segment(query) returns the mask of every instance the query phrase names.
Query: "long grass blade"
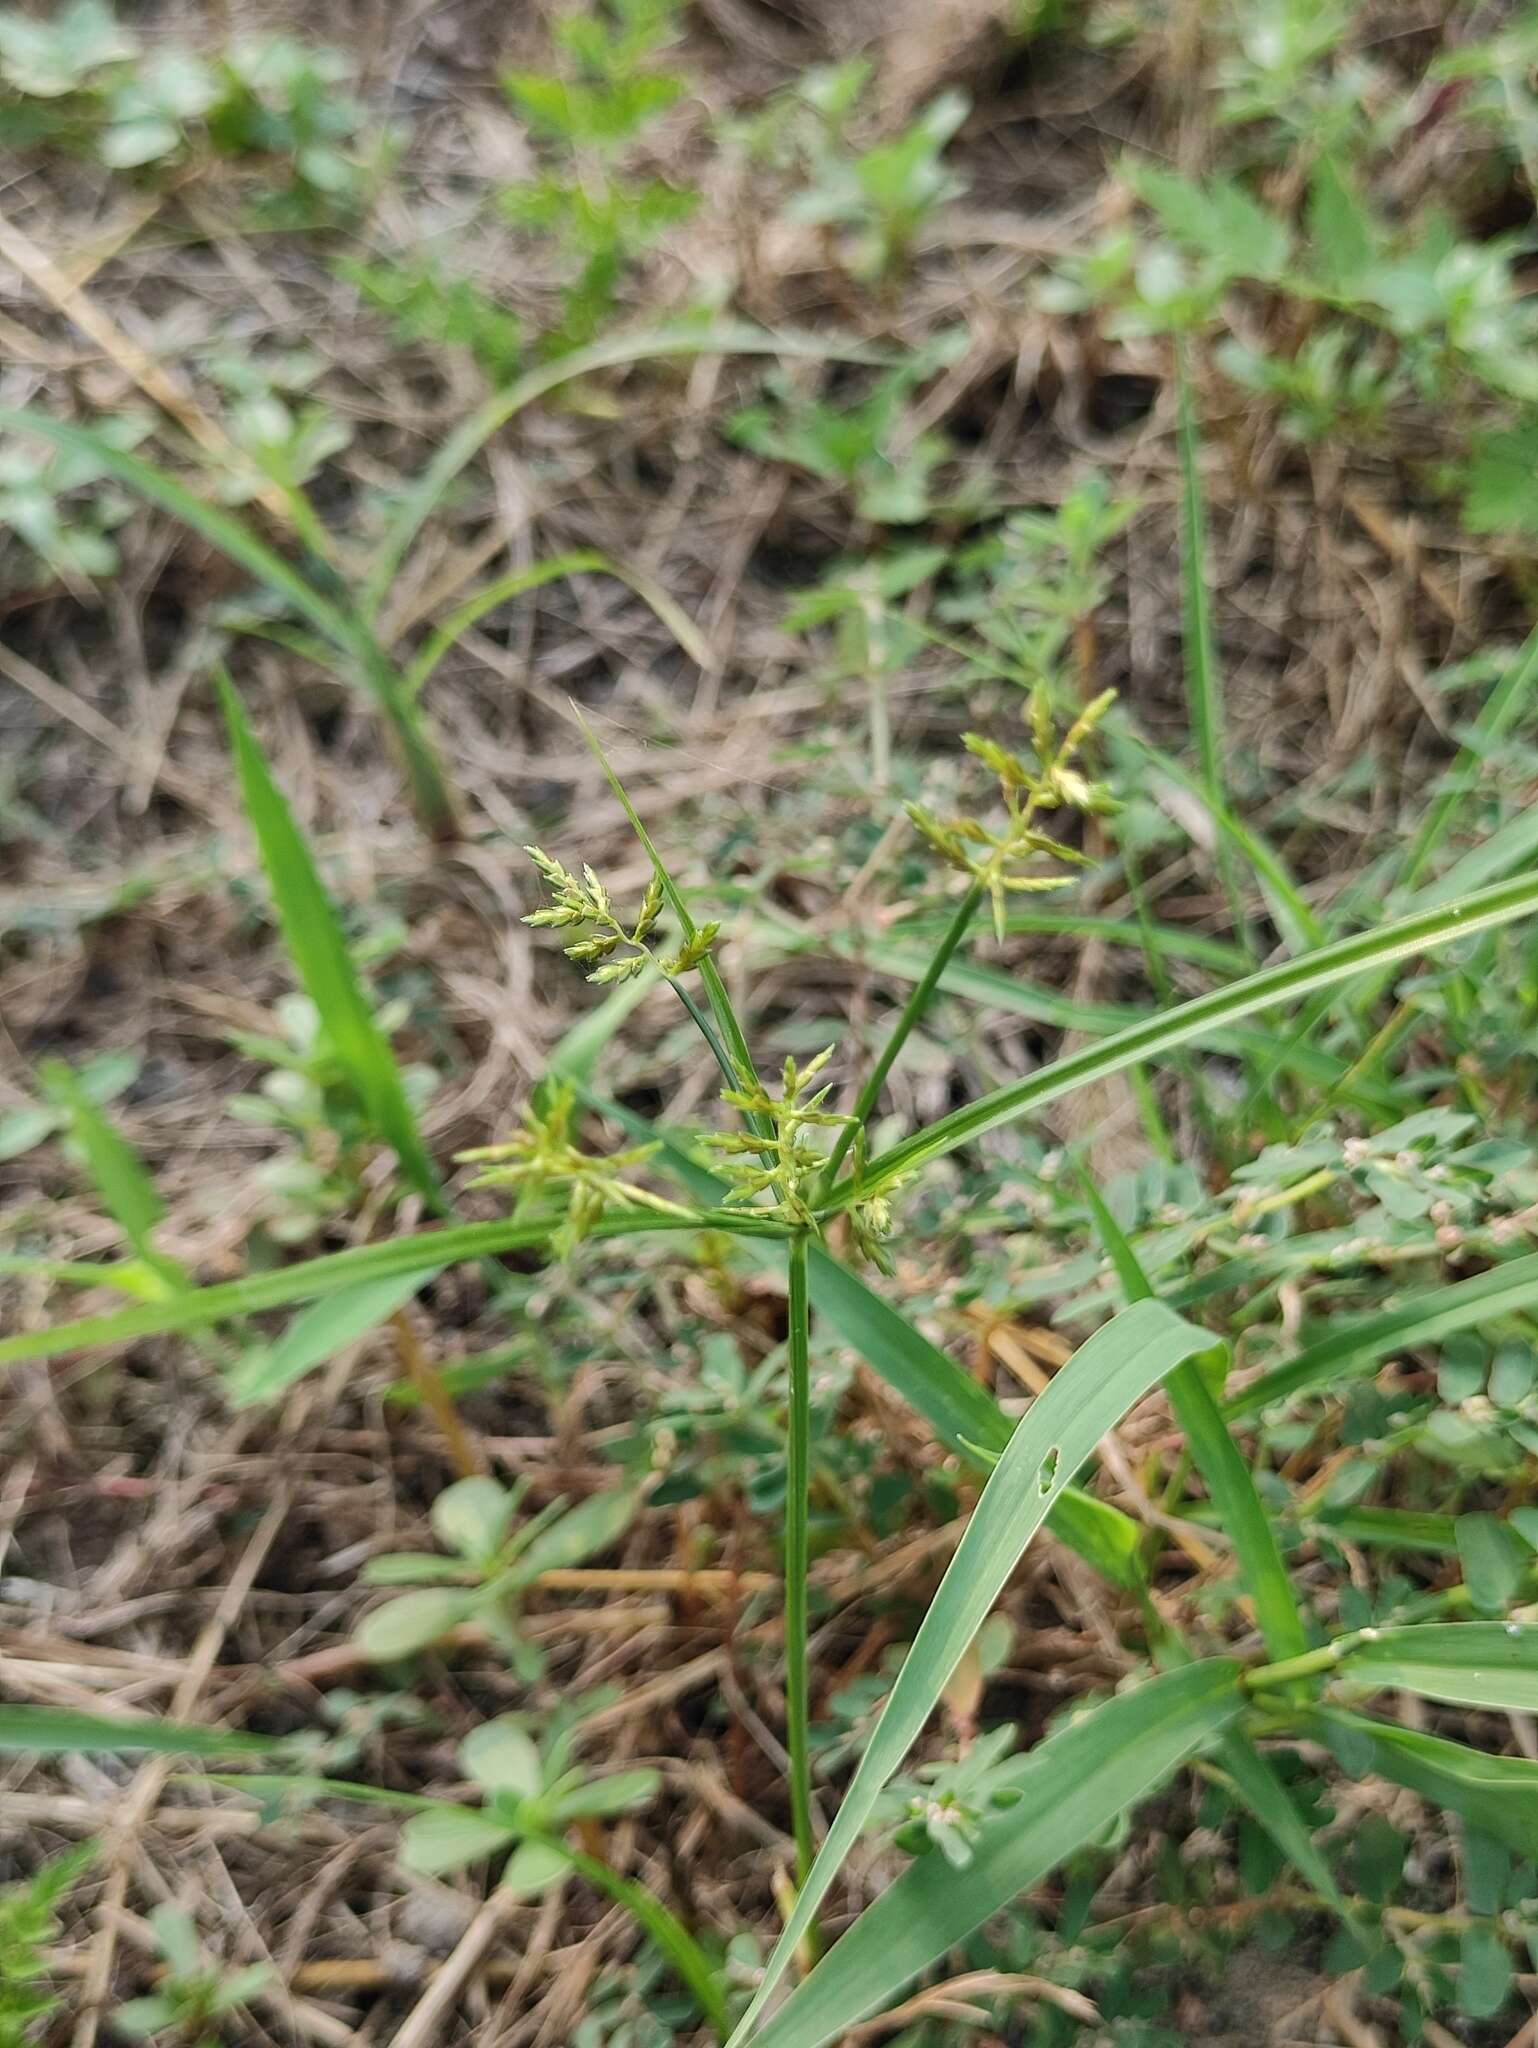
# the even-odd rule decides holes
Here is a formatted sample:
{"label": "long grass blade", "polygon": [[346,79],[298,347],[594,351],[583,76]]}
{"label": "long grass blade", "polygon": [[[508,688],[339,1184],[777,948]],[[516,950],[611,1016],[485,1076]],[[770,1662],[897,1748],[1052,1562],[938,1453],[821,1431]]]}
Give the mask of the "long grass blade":
{"label": "long grass blade", "polygon": [[282,1746],[280,1739],[176,1721],[100,1714],[51,1706],[0,1705],[0,1751],[39,1755],[84,1752],[103,1754],[141,1752],[222,1757],[269,1756]]}
{"label": "long grass blade", "polygon": [[345,613],[275,551],[238,515],[197,495],[168,472],[140,456],[120,448],[96,431],[28,409],[0,407],[0,428],[42,439],[69,453],[83,456],[141,497],[167,511],[284,600],[339,647],[351,647],[356,630]]}
{"label": "long grass blade", "polygon": [[[1181,492],[1180,546],[1182,601],[1182,645],[1189,718],[1197,743],[1203,791],[1215,819],[1228,817],[1221,676],[1209,587],[1205,504],[1200,472],[1198,438],[1193,399],[1183,343],[1177,338],[1175,352]],[[1244,941],[1246,932],[1226,837],[1218,847],[1218,867],[1233,910],[1237,937]]]}
{"label": "long grass blade", "polygon": [[1236,1727],[1228,1732],[1218,1750],[1218,1759],[1241,1797],[1281,1851],[1354,1932],[1357,1925],[1325,1857],[1316,1846],[1278,1772],[1247,1734]]}
{"label": "long grass blade", "polygon": [[[563,1213],[436,1228],[331,1254],[107,1314],[0,1338],[0,1367],[166,1334],[184,1334],[228,1320],[330,1296],[361,1283],[546,1246],[566,1221]],[[655,1231],[687,1232],[701,1229],[784,1241],[785,1226],[738,1210],[702,1212],[698,1217],[672,1217],[647,1209],[619,1211],[598,1220],[589,1235],[595,1239],[619,1238]],[[109,1269],[103,1284],[115,1284]]]}
{"label": "long grass blade", "polygon": [[278,918],[294,968],[315,1007],[358,1101],[380,1141],[394,1149],[404,1176],[437,1214],[445,1208],[441,1185],[424,1145],[393,1054],[362,991],[340,923],[323,886],[311,852],[253,734],[233,686],[223,674],[217,679],[245,808],[254,831]]}
{"label": "long grass blade", "polygon": [[1487,695],[1471,726],[1469,740],[1460,750],[1444,776],[1442,789],[1426,810],[1406,850],[1397,875],[1398,887],[1414,888],[1451,829],[1483,759],[1526,710],[1538,689],[1538,629],[1531,633],[1504,674]]}
{"label": "long grass blade", "polygon": [[600,371],[656,359],[708,355],[764,355],[875,363],[882,361],[881,353],[861,344],[769,332],[737,321],[650,328],[596,342],[539,365],[487,400],[447,440],[410,489],[383,537],[363,593],[363,616],[375,618],[410,545],[455,478],[489,440],[521,412],[562,385]]}
{"label": "long grass blade", "polygon": [[887,1187],[932,1161],[1091,1082],[1167,1052],[1270,1007],[1345,980],[1351,976],[1508,923],[1538,908],[1538,875],[1517,877],[1449,904],[1418,913],[1254,973],[1230,987],[1203,995],[1059,1060],[1034,1075],[994,1090],[877,1156],[854,1185],[846,1183],[833,1204],[837,1208]]}
{"label": "long grass blade", "polygon": [[[1008,909],[1004,921],[1005,934],[1065,938],[1077,941],[1100,940],[1177,959],[1186,959],[1219,972],[1242,974],[1250,964],[1246,955],[1236,947],[1197,930],[1152,921],[1143,922],[1078,911],[1044,912]],[[944,914],[920,912],[894,921],[887,931],[893,941],[938,939],[951,920]],[[819,931],[805,935],[806,947],[832,943],[854,947],[864,942],[863,932]]]}
{"label": "long grass blade", "polygon": [[153,1235],[164,1214],[164,1205],[146,1167],[67,1066],[56,1060],[43,1064],[39,1076],[47,1095],[65,1114],[70,1133],[105,1204],[146,1268],[167,1286],[178,1290],[187,1284],[186,1270],[157,1247]]}
{"label": "long grass blade", "polygon": [[0,427],[41,438],[67,451],[83,455],[128,488],[174,515],[310,622],[343,658],[345,669],[375,697],[399,747],[415,805],[425,825],[441,834],[453,830],[453,805],[426,728],[401,689],[399,677],[364,623],[308,580],[235,514],[202,498],[160,467],[116,446],[94,431],[29,410],[0,407]]}
{"label": "long grass blade", "polygon": [[1334,1708],[1315,1709],[1309,1718],[1311,1731],[1331,1747],[1353,1777],[1374,1774],[1404,1786],[1438,1806],[1449,1807],[1526,1858],[1538,1840],[1538,1765],[1523,1758],[1486,1754],[1445,1739]]}
{"label": "long grass blade", "polygon": [[[1217,1521],[1234,1545],[1242,1577],[1270,1656],[1277,1661],[1302,1654],[1308,1647],[1307,1635],[1269,1515],[1257,1491],[1251,1473],[1231,1435],[1201,1365],[1191,1360],[1176,1367],[1165,1382],[1168,1397],[1193,1459],[1217,1511]],[[1156,1294],[1133,1250],[1088,1174],[1080,1176],[1101,1239],[1111,1257],[1127,1301],[1152,1301]],[[1226,1361],[1224,1348],[1208,1343]]]}
{"label": "long grass blade", "polygon": [[788,1285],[787,1289],[789,1408],[787,1427],[784,1600],[787,1749],[798,1884],[805,1884],[815,1853],[812,1813],[810,1746],[809,1602],[809,1496],[811,1447],[809,1331],[810,1313],[806,1235],[799,1232],[788,1247]]}
{"label": "long grass blade", "polygon": [[294,1381],[356,1341],[408,1302],[441,1270],[435,1266],[364,1283],[314,1303],[298,1315],[275,1343],[250,1347],[225,1376],[228,1393],[237,1407],[251,1406],[277,1398]]}
{"label": "long grass blade", "polygon": [[651,578],[598,551],[585,549],[568,551],[503,576],[465,599],[430,635],[405,672],[402,685],[406,695],[415,701],[446,654],[483,616],[516,598],[551,582],[580,574],[604,574],[627,585],[654,613],[698,667],[710,666],[711,650],[698,629],[676,602]]}
{"label": "long grass blade", "polygon": [[1219,1738],[1237,1719],[1242,1697],[1235,1662],[1214,1659],[1163,1674],[1121,1694],[1042,1742],[1000,1776],[1019,1802],[983,1823],[969,1864],[957,1871],[936,1853],[921,1857],[880,1893],[755,2038],[759,2048],[825,2048],[864,2018],[888,2005],[909,1982],[1118,1817],[1162,1785],[1183,1763]]}
{"label": "long grass blade", "polygon": [[1350,1681],[1400,1690],[1450,1704],[1513,1713],[1538,1714],[1538,1625],[1513,1622],[1423,1623],[1363,1631],[1339,1668]]}
{"label": "long grass blade", "polygon": [[1183,1361],[1208,1348],[1211,1339],[1156,1302],[1133,1304],[1095,1334],[1056,1375],[1020,1422],[984,1490],[961,1543],[922,1623],[823,1845],[764,1973],[762,1983],[732,2039],[743,2041],[802,1940],[888,1779],[902,1761],[1013,1569],[1057,1499],[1104,1435],[1140,1397]]}
{"label": "long grass blade", "polygon": [[1527,1309],[1538,1301],[1538,1253],[1503,1263],[1478,1276],[1417,1294],[1405,1303],[1338,1328],[1286,1364],[1264,1374],[1229,1399],[1225,1411],[1234,1418],[1256,1415],[1269,1406],[1329,1387],[1345,1377],[1369,1369],[1393,1353],[1436,1341],[1464,1329],[1490,1326],[1500,1317]]}

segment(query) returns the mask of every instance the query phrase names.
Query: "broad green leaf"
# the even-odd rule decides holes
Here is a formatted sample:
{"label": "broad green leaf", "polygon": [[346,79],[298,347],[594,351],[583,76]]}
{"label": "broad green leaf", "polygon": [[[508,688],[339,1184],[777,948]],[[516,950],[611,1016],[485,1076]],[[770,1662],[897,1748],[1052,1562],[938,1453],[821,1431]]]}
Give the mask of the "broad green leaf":
{"label": "broad green leaf", "polygon": [[294,1381],[366,1334],[407,1302],[442,1269],[432,1266],[364,1283],[323,1300],[300,1313],[272,1345],[252,1345],[226,1375],[227,1390],[236,1407],[251,1406],[274,1398]]}
{"label": "broad green leaf", "polygon": [[1349,1374],[1365,1371],[1393,1353],[1433,1342],[1469,1327],[1487,1327],[1500,1317],[1528,1307],[1538,1300],[1538,1253],[1500,1264],[1474,1278],[1415,1293],[1400,1306],[1344,1324],[1285,1364],[1259,1377],[1225,1403],[1230,1418],[1253,1415],[1276,1403],[1328,1387]]}
{"label": "broad green leaf", "polygon": [[115,2007],[112,2016],[112,2025],[132,2039],[147,2039],[175,2024],[178,2014],[170,1999],[163,1995],[150,1995],[127,2000]]}
{"label": "broad green leaf", "polygon": [[1493,1514],[1471,1513],[1456,1517],[1455,1539],[1471,1606],[1481,1615],[1501,1614],[1516,1601],[1527,1577],[1530,1554],[1521,1537]]}
{"label": "broad green leaf", "polygon": [[1138,197],[1153,211],[1174,239],[1206,260],[1225,278],[1241,276],[1264,280],[1279,277],[1289,258],[1291,238],[1286,222],[1260,204],[1235,180],[1217,173],[1200,182],[1160,166],[1151,159],[1129,157],[1122,160],[1121,173]]}
{"label": "broad green leaf", "polygon": [[408,1593],[382,1606],[364,1619],[355,1637],[364,1655],[373,1661],[388,1662],[414,1653],[434,1643],[469,1617],[475,1605],[473,1595],[448,1589],[437,1589]]}
{"label": "broad green leaf", "polygon": [[1404,1786],[1436,1805],[1451,1809],[1526,1857],[1538,1839],[1538,1766],[1524,1758],[1488,1755],[1448,1740],[1336,1708],[1316,1708],[1309,1718],[1313,1732],[1331,1748],[1354,1777],[1373,1773]]}
{"label": "broad green leaf", "polygon": [[557,1844],[540,1841],[527,1841],[516,1848],[505,1864],[499,1882],[500,1888],[519,1896],[535,1896],[571,1874],[571,1860]]}
{"label": "broad green leaf", "polygon": [[[894,2000],[911,1980],[1166,1780],[1178,1767],[1234,1724],[1240,1709],[1238,1666],[1226,1659],[1183,1666],[1116,1696],[1042,1742],[1000,1777],[1019,1796],[1017,1804],[983,1822],[969,1864],[957,1871],[935,1852],[921,1857],[882,1891],[755,2037],[759,2048],[821,2048]],[[742,2043],[752,2028],[753,2007],[732,2040]]]}
{"label": "broad green leaf", "polygon": [[426,1875],[436,1875],[455,1870],[490,1855],[517,1839],[517,1829],[492,1814],[479,1809],[444,1806],[412,1815],[401,1830],[399,1858],[410,1869]]}
{"label": "broad green leaf", "polygon": [[589,1816],[604,1816],[637,1809],[649,1803],[656,1795],[662,1783],[661,1773],[650,1769],[622,1770],[593,1779],[562,1796],[559,1802],[559,1813],[562,1821]]}
{"label": "broad green leaf", "polygon": [[560,1517],[553,1525],[539,1534],[517,1560],[517,1576],[521,1582],[549,1570],[571,1568],[612,1547],[627,1530],[639,1507],[639,1497],[625,1486],[598,1493]]}
{"label": "broad green leaf", "polygon": [[0,1705],[0,1751],[45,1754],[74,1752],[111,1753],[149,1752],[206,1756],[268,1755],[282,1746],[280,1739],[166,1720],[120,1717],[45,1706]]}
{"label": "broad green leaf", "polygon": [[1064,1057],[1024,1079],[992,1091],[875,1157],[858,1180],[844,1184],[833,1207],[841,1208],[916,1172],[926,1164],[1087,1084],[1163,1054],[1250,1015],[1342,981],[1365,970],[1401,960],[1530,914],[1538,905],[1538,874],[1509,880],[1451,903],[1418,913],[1261,970],[1224,989],[1203,995]]}
{"label": "broad green leaf", "polygon": [[1340,1665],[1340,1676],[1347,1680],[1401,1690],[1451,1704],[1505,1711],[1538,1713],[1538,1626],[1495,1622],[1412,1624],[1364,1631]]}
{"label": "broad green leaf", "polygon": [[430,1522],[436,1536],[447,1548],[467,1559],[482,1563],[494,1556],[505,1540],[516,1503],[513,1493],[489,1475],[471,1475],[448,1486],[435,1497],[430,1512]]}
{"label": "broad green leaf", "polygon": [[253,827],[290,957],[362,1108],[367,1112],[379,1140],[394,1149],[405,1177],[437,1213],[444,1208],[441,1186],[424,1146],[395,1059],[360,986],[341,925],[322,884],[310,850],[252,732],[234,687],[221,675],[219,687],[246,811]]}
{"label": "broad green leaf", "polygon": [[1515,1972],[1509,1952],[1499,1933],[1489,1927],[1469,1927],[1461,1934],[1456,1997],[1459,2011],[1475,2019],[1493,2018],[1506,2003],[1513,1987]]}
{"label": "broad green leaf", "polygon": [[460,1744],[460,1759],[468,1776],[489,1791],[530,1799],[537,1797],[544,1779],[538,1750],[526,1730],[510,1717],[502,1716],[480,1724]]}
{"label": "broad green leaf", "polygon": [[40,1105],[27,1104],[0,1114],[0,1163],[22,1156],[44,1142],[59,1128],[64,1119],[62,1111]]}
{"label": "broad green leaf", "polygon": [[1061,1493],[1110,1427],[1176,1366],[1210,1348],[1210,1338],[1154,1301],[1130,1306],[1087,1341],[1036,1398],[999,1459],[893,1687],[852,1781],[768,1965],[760,1989],[734,2039],[743,2040],[799,1945],[888,1779],[899,1766],[1018,1561]]}
{"label": "broad green leaf", "polygon": [[203,1962],[194,1919],[185,1907],[166,1901],[154,1908],[149,1917],[158,1944],[172,1974],[186,1976],[198,1971]]}

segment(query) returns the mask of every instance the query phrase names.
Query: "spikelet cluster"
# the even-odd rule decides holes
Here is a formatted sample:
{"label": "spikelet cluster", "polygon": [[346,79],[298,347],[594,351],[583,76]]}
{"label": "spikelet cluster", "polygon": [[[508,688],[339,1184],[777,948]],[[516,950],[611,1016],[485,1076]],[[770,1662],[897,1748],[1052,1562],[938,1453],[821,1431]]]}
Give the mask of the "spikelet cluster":
{"label": "spikelet cluster", "polygon": [[697,967],[710,951],[720,930],[717,921],[701,926],[670,955],[658,959],[649,942],[665,902],[661,877],[653,874],[633,923],[617,916],[608,890],[590,866],[584,865],[580,879],[537,846],[527,846],[525,850],[552,893],[550,904],[524,917],[523,922],[534,927],[581,933],[563,947],[569,959],[590,969],[586,979],[595,984],[610,985],[627,981],[654,960],[664,975],[675,979]]}

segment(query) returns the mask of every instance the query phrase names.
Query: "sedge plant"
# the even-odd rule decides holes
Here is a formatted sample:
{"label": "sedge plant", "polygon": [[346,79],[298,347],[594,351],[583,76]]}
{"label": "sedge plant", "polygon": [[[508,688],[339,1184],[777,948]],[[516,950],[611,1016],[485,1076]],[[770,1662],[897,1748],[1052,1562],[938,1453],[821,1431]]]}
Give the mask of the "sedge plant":
{"label": "sedge plant", "polygon": [[[1161,1299],[1142,1256],[1092,1184],[1084,1196],[1107,1263],[1100,1324],[1015,1422],[857,1271],[883,1262],[905,1195],[926,1167],[1091,1082],[1291,1003],[1453,944],[1470,945],[1538,908],[1538,880],[1525,873],[1308,950],[1133,1022],[878,1149],[869,1135],[885,1086],[985,904],[995,920],[1079,861],[1063,821],[1105,815],[1111,794],[1086,761],[1107,707],[1098,701],[1060,731],[1041,696],[1029,703],[1024,746],[973,736],[968,751],[996,782],[994,800],[958,817],[917,809],[912,824],[960,890],[932,954],[847,1110],[838,1102],[831,1053],[763,1073],[715,957],[724,936],[698,916],[617,782],[654,872],[639,904],[618,909],[599,877],[536,854],[552,901],[534,915],[617,1000],[652,976],[673,988],[706,1041],[737,1124],[697,1147],[598,1097],[582,1054],[542,1092],[522,1135],[474,1162],[514,1193],[507,1218],[428,1227],[207,1287],[180,1273],[129,1307],[0,1339],[0,1364],[229,1322],[287,1304],[359,1310],[462,1260],[649,1233],[708,1233],[781,1270],[786,1289],[785,1683],[796,1897],[748,2004],[730,2004],[708,1949],[658,1900],[569,1838],[576,1820],[646,1795],[642,1785],[583,1795],[516,1725],[489,1724],[465,1764],[486,1798],[476,1817],[429,1821],[435,1802],[412,1800],[407,1856],[463,1859],[511,1846],[519,1885],[577,1873],[630,1910],[718,2037],[820,2048],[881,2007],[983,1922],[1194,1759],[1215,1774],[1364,1954],[1379,1937],[1357,1901],[1348,1900],[1271,1757],[1277,1743],[1303,1743],[1445,1806],[1521,1855],[1538,1827],[1538,1768],[1364,1711],[1385,1691],[1496,1711],[1538,1708],[1538,1635],[1531,1613],[1538,1549],[1517,1517],[1487,1516],[1451,1536],[1468,1580],[1467,1598],[1331,1630],[1298,1602],[1274,1509],[1238,1434],[1289,1400],[1337,1387],[1393,1349],[1538,1303],[1538,1261],[1506,1254],[1490,1270],[1328,1335],[1232,1393],[1224,1333],[1197,1320],[1200,1298]],[[827,1831],[816,1825],[810,1745],[808,1476],[813,1317],[862,1353],[984,1482],[954,1558],[899,1668]],[[990,1744],[970,1776],[919,1780],[941,1788],[899,1844],[919,1853],[777,2005],[776,1994],[860,1836],[890,1808],[886,1790],[987,1623],[1017,1559],[1046,1523],[1143,1613],[1146,1675],[1015,1757]],[[517,1496],[491,1480],[443,1494],[433,1524],[453,1555],[380,1559],[378,1576],[415,1588],[379,1611],[373,1650],[405,1659],[472,1615],[517,1649],[516,1598],[536,1564],[599,1551],[635,1509],[622,1493],[516,1527]],[[1144,1530],[1083,1484],[1105,1432],[1156,1385],[1165,1385],[1188,1448],[1165,1507],[1210,1517],[1233,1547],[1239,1601],[1231,1628],[1180,1633],[1153,1600]],[[149,1748],[255,1763],[283,1747],[265,1738],[43,1709],[4,1708],[0,1738],[10,1748]],[[280,903],[324,929],[312,870],[230,702],[239,758]],[[301,924],[287,934],[318,1005],[348,1026],[361,1091],[381,1048],[350,978],[316,990],[329,965]],[[157,1253],[143,1189],[87,1119],[77,1132],[146,1252]],[[627,1133],[621,1153],[590,1149],[580,1108],[596,1104]],[[1519,1419],[1526,1393],[1514,1367],[1490,1383]],[[374,1076],[375,1114],[398,1119],[398,1096]],[[323,1796],[402,1800],[336,1779]],[[395,1122],[403,1172],[414,1155],[408,1125]],[[1400,1141],[1387,1179],[1414,1180]],[[427,1595],[430,1627],[401,1610]],[[1348,1170],[1383,1175],[1369,1150]],[[83,1100],[55,1082],[77,1121]],[[254,1792],[280,1782],[237,1773]]]}

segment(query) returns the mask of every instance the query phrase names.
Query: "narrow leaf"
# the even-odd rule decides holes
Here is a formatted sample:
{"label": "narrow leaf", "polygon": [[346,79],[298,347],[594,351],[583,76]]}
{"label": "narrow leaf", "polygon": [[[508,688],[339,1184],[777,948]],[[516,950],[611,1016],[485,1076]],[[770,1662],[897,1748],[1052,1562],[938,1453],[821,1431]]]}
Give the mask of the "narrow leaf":
{"label": "narrow leaf", "polygon": [[767,1968],[764,1979],[734,2039],[742,2040],[793,1956],[885,1784],[905,1756],[1026,1547],[1079,1467],[1092,1455],[1102,1435],[1175,1366],[1209,1348],[1210,1339],[1156,1302],[1131,1305],[1086,1342],[1037,1398],[1000,1458],[901,1670],[851,1784]]}
{"label": "narrow leaf", "polygon": [[1435,1805],[1449,1807],[1526,1857],[1538,1839],[1538,1766],[1527,1759],[1488,1755],[1444,1739],[1334,1708],[1319,1708],[1310,1717],[1315,1733],[1332,1747],[1354,1777],[1375,1773],[1410,1789]]}
{"label": "narrow leaf", "polygon": [[282,1746],[280,1739],[166,1720],[120,1717],[46,1706],[0,1705],[0,1751],[41,1755],[82,1751],[101,1754],[145,1752],[207,1756],[269,1755]]}
{"label": "narrow leaf", "polygon": [[314,1004],[351,1085],[382,1142],[394,1148],[405,1176],[437,1213],[444,1207],[441,1187],[424,1146],[392,1052],[363,993],[337,915],[323,887],[310,850],[252,732],[233,686],[221,675],[219,687],[247,813],[255,832],[277,914],[295,970]]}
{"label": "narrow leaf", "polygon": [[[1231,1726],[1239,1713],[1238,1666],[1229,1660],[1211,1660],[1160,1675],[1108,1701],[1043,1742],[1000,1777],[1019,1796],[1018,1803],[982,1824],[970,1862],[959,1872],[936,1853],[920,1857],[874,1900],[756,2037],[759,2048],[821,2048],[894,1999],[907,1983],[1162,1783],[1185,1761]],[[742,2041],[751,2021],[751,2015],[732,2039]]]}
{"label": "narrow leaf", "polygon": [[1365,1633],[1340,1666],[1343,1679],[1401,1690],[1452,1704],[1502,1711],[1538,1713],[1538,1626],[1514,1622],[1430,1623],[1381,1628]]}
{"label": "narrow leaf", "polygon": [[924,1165],[1087,1084],[1153,1058],[1257,1012],[1345,980],[1363,970],[1401,960],[1530,914],[1538,905],[1538,874],[1514,879],[1261,970],[1228,987],[1194,999],[1060,1059],[1036,1073],[988,1093],[874,1158],[858,1181],[846,1184],[834,1206],[843,1207],[912,1173]]}
{"label": "narrow leaf", "polygon": [[[1258,1494],[1250,1469],[1232,1438],[1204,1374],[1195,1362],[1186,1362],[1170,1373],[1166,1392],[1217,1513],[1217,1522],[1235,1546],[1242,1576],[1270,1654],[1276,1661],[1303,1654],[1309,1642],[1276,1537],[1273,1522]],[[1080,1176],[1100,1237],[1110,1256],[1127,1301],[1153,1300],[1153,1289],[1134,1251],[1091,1178],[1086,1173]]]}
{"label": "narrow leaf", "polygon": [[1497,1318],[1531,1306],[1538,1298],[1538,1253],[1505,1262],[1476,1277],[1418,1293],[1399,1306],[1337,1328],[1288,1363],[1260,1376],[1226,1402],[1229,1417],[1252,1416],[1275,1404],[1334,1385],[1348,1375],[1366,1371],[1394,1353],[1429,1344],[1468,1327],[1487,1327]]}
{"label": "narrow leaf", "polygon": [[164,1207],[151,1176],[134,1150],[108,1120],[72,1071],[60,1061],[48,1061],[40,1068],[40,1078],[48,1095],[67,1117],[68,1128],[102,1199],[141,1259],[169,1285],[178,1289],[187,1283],[184,1270],[155,1247],[153,1232],[164,1216]]}

